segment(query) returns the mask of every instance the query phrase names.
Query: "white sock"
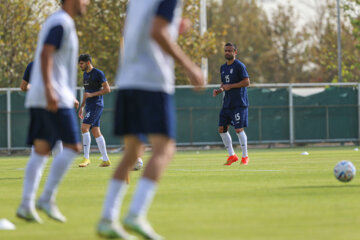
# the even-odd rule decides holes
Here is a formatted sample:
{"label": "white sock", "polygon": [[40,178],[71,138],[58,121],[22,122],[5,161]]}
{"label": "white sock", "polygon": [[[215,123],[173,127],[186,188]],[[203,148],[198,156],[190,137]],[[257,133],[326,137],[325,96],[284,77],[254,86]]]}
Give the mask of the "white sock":
{"label": "white sock", "polygon": [[43,156],[38,154],[33,150],[31,153],[30,158],[27,164],[26,171],[25,169],[25,174],[23,186],[22,205],[25,207],[30,208],[34,208],[35,206],[35,200],[36,194],[42,175],[45,166],[48,159],[48,157],[47,156]]}
{"label": "white sock", "polygon": [[247,145],[247,137],[245,133],[245,131],[241,131],[241,132],[237,134],[242,150],[242,157],[246,157],[248,156]]}
{"label": "white sock", "polygon": [[142,177],[139,181],[136,191],[133,197],[129,212],[130,214],[139,216],[140,215],[146,215],[152,201],[154,197],[156,190],[157,184],[155,181]]}
{"label": "white sock", "polygon": [[91,142],[91,137],[89,132],[87,132],[82,134],[83,138],[83,144],[84,158],[89,159],[90,148]]}
{"label": "white sock", "polygon": [[105,219],[113,221],[117,221],[119,219],[119,215],[122,202],[127,190],[127,185],[125,181],[115,179],[111,179],[108,186],[108,189],[103,208],[102,218]]}
{"label": "white sock", "polygon": [[55,156],[45,186],[44,190],[40,198],[41,201],[45,201],[46,202],[55,200],[55,198],[58,186],[61,181],[65,175],[68,169],[77,155],[77,154],[78,153],[71,149],[65,147],[62,152]]}
{"label": "white sock", "polygon": [[58,140],[60,141],[57,141],[53,149],[52,150],[52,156],[55,156],[63,150],[63,146],[62,141]]}
{"label": "white sock", "polygon": [[226,133],[220,133],[220,135],[222,139],[226,149],[227,149],[229,156],[231,156],[235,154],[232,144],[231,134],[230,136],[229,132],[224,132]]}
{"label": "white sock", "polygon": [[103,136],[101,136],[97,138],[96,139],[97,144],[102,156],[103,160],[104,161],[108,161],[109,159],[107,153],[105,140]]}

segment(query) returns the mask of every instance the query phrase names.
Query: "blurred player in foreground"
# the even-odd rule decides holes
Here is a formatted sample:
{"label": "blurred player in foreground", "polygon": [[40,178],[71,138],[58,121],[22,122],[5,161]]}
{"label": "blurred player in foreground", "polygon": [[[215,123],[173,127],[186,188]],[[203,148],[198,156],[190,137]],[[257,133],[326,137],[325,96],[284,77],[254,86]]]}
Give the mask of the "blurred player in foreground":
{"label": "blurred player in foreground", "polygon": [[126,179],[128,171],[132,169],[144,146],[140,136],[146,135],[152,147],[152,154],[139,181],[129,209],[123,223],[126,228],[136,232],[148,239],[164,239],[155,232],[147,219],[147,213],[155,194],[158,182],[164,170],[172,158],[175,151],[175,110],[173,100],[174,88],[174,60],[185,70],[192,84],[197,88],[201,88],[205,82],[201,69],[192,62],[176,43],[179,30],[183,30],[181,23],[181,16],[182,2],[175,0],[130,0],[128,8],[124,36],[124,51],[123,62],[118,70],[117,81],[118,88],[115,113],[115,133],[120,136],[124,136],[125,149],[122,160],[109,184],[101,219],[97,227],[98,234],[104,237],[111,238],[134,239],[122,227],[119,223],[119,212],[127,188]]}

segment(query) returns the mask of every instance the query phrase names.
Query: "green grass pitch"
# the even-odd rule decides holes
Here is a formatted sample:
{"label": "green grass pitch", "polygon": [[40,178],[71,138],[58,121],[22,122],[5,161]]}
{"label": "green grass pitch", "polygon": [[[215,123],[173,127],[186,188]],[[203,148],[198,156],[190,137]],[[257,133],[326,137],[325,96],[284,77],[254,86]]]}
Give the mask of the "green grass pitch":
{"label": "green grass pitch", "polygon": [[[235,163],[231,166],[223,166],[227,155],[225,150],[179,151],[165,173],[159,186],[157,194],[149,212],[148,217],[155,229],[169,240],[326,240],[339,239],[356,240],[360,239],[360,177],[355,177],[351,183],[340,183],[333,177],[333,168],[339,160],[351,160],[360,171],[360,152],[354,151],[354,147],[331,147],[323,148],[252,149],[250,149],[250,163],[247,167]],[[0,218],[7,218],[17,226],[16,231],[0,231],[0,239],[5,240],[73,240],[84,240],[99,239],[95,234],[95,226],[100,216],[108,181],[121,154],[110,154],[113,166],[109,168],[97,168],[99,155],[91,155],[93,164],[86,168],[76,167],[81,158],[78,157],[60,187],[57,199],[59,207],[68,219],[66,224],[56,223],[40,213],[45,223],[41,225],[28,223],[15,217],[15,212],[20,200],[24,171],[28,156],[0,157]],[[131,173],[131,183],[125,199],[122,214],[127,211],[140,172]],[[50,166],[48,162],[40,187],[40,193]],[[309,151],[309,156],[300,155],[304,151]],[[147,162],[148,152],[143,160]]]}

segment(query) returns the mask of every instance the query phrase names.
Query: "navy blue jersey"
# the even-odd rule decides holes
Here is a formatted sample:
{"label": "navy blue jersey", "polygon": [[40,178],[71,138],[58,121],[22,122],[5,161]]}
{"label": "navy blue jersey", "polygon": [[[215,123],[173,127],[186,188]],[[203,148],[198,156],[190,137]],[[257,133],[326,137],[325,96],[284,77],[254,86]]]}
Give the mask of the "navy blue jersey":
{"label": "navy blue jersey", "polygon": [[[224,85],[237,83],[241,81],[246,78],[250,78],[247,72],[246,67],[243,63],[236,59],[231,65],[223,64],[220,69],[221,76],[221,80]],[[223,101],[223,108],[247,107],[248,107],[248,101],[247,90],[246,86],[241,88],[233,88],[227,91],[225,91],[225,95]]]}
{"label": "navy blue jersey", "polygon": [[23,80],[25,80],[28,84],[29,82],[32,69],[33,63],[34,62],[30,62],[27,66],[23,76]]}
{"label": "navy blue jersey", "polygon": [[[85,92],[89,92],[90,93],[100,91],[102,87],[102,83],[106,82],[105,74],[100,70],[95,68],[94,68],[88,73],[85,71],[83,75],[83,82],[85,90]],[[96,97],[87,98],[86,101],[86,105],[94,105],[103,106],[103,96],[94,96]]]}

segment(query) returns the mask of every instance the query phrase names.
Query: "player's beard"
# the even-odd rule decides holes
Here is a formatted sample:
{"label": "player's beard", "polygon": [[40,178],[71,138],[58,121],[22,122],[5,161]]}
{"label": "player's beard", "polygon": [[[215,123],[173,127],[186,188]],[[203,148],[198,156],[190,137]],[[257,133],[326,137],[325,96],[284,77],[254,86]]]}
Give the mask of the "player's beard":
{"label": "player's beard", "polygon": [[226,60],[233,60],[234,58],[234,56],[229,54],[227,54],[224,56]]}

